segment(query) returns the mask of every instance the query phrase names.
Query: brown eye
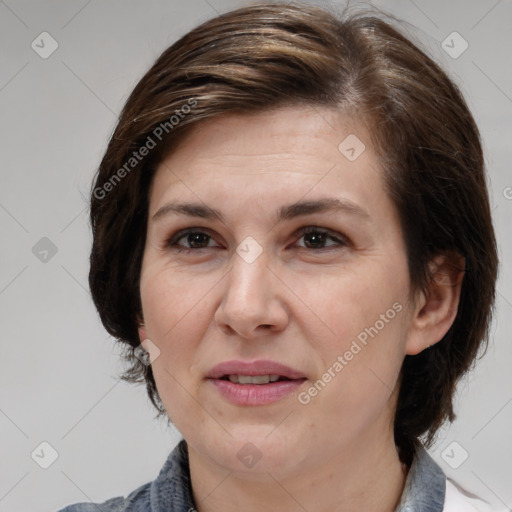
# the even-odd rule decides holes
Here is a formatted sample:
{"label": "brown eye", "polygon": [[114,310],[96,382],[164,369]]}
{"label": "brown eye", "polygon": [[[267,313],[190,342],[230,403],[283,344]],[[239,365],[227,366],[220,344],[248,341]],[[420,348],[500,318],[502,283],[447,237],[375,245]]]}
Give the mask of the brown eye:
{"label": "brown eye", "polygon": [[[209,243],[212,239],[211,235],[196,229],[188,229],[180,232],[173,236],[168,240],[166,245],[171,248],[180,251],[187,251],[195,249],[200,249],[207,248]],[[183,238],[184,242],[179,243]]]}
{"label": "brown eye", "polygon": [[[348,245],[346,241],[341,236],[332,234],[328,231],[314,227],[306,227],[301,232],[301,238],[304,238],[305,242],[305,246],[299,246],[309,249],[324,249],[336,246],[344,246]],[[334,241],[334,243],[329,245],[325,245],[328,240]]]}
{"label": "brown eye", "polygon": [[188,233],[190,234],[184,236],[186,236],[187,243],[188,243],[193,247],[197,249],[199,245],[199,248],[203,247],[205,243],[207,244],[210,238],[209,236],[204,233],[200,232],[195,232],[193,233]]}
{"label": "brown eye", "polygon": [[[218,247],[209,243],[214,241],[211,235],[196,228],[188,228],[190,229],[180,231],[174,235],[166,242],[166,246],[176,251],[185,252],[216,247]],[[329,250],[332,248],[348,246],[348,241],[342,236],[320,228],[310,226],[302,229],[299,234],[301,238],[304,238],[304,245],[297,245],[302,248],[313,250]]]}

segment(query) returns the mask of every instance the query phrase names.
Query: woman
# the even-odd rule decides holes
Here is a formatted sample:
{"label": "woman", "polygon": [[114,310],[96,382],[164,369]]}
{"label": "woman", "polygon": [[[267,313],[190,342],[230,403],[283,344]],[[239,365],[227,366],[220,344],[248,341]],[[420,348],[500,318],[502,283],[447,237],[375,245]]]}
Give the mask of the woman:
{"label": "woman", "polygon": [[[303,511],[420,511],[488,510],[486,503],[466,494],[447,478],[425,450],[444,421],[454,419],[452,400],[457,381],[471,366],[487,334],[495,290],[497,255],[478,129],[458,89],[431,59],[384,21],[363,13],[337,17],[318,7],[277,3],[242,8],[206,22],[167,49],[132,91],[102,161],[92,193],[91,216],[94,237],[89,281],[96,306],[107,331],[127,345],[132,366],[123,378],[146,383],[149,396],[161,415],[166,415],[183,436],[155,480],[122,497],[101,504],[101,510],[188,511],[272,510]],[[97,510],[99,504],[76,504],[63,509],[67,512]]]}

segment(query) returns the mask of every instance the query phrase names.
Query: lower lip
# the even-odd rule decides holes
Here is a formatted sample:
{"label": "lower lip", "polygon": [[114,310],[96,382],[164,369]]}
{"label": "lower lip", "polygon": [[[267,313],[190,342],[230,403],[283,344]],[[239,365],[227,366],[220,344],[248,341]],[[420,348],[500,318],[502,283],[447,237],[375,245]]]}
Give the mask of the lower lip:
{"label": "lower lip", "polygon": [[298,388],[304,383],[306,379],[302,379],[283,381],[278,381],[266,384],[243,384],[233,383],[229,380],[217,379],[209,379],[220,393],[229,401],[237,405],[263,405],[271,403],[297,391]]}

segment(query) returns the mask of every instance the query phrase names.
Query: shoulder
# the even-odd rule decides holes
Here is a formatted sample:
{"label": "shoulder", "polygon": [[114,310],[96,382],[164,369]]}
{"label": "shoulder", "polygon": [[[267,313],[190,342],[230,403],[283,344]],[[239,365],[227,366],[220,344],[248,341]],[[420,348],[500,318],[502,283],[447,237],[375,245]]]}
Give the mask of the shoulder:
{"label": "shoulder", "polygon": [[150,491],[151,481],[132,491],[126,498],[122,497],[117,497],[111,498],[101,503],[83,502],[73,504],[59,510],[58,512],[143,512],[150,511]]}
{"label": "shoulder", "polygon": [[497,510],[493,508],[486,502],[476,496],[465,490],[452,480],[447,477],[446,482],[445,502],[444,505],[443,512],[497,512]]}
{"label": "shoulder", "polygon": [[395,512],[490,512],[511,512],[505,509],[500,510],[492,507],[491,505],[470,492],[464,489],[452,479],[447,477],[441,468],[428,453],[420,443],[415,449],[413,460],[409,470],[400,502]]}
{"label": "shoulder", "polygon": [[188,456],[188,447],[183,439],[171,452],[156,479],[137,488],[125,497],[115,497],[101,503],[75,503],[60,510],[57,512],[187,512],[194,509],[190,479]]}

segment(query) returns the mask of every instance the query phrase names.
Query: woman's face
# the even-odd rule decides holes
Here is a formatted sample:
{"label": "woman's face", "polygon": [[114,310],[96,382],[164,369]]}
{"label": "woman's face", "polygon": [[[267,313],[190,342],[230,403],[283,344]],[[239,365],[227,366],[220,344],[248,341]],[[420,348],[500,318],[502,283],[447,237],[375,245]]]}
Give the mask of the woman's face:
{"label": "woman's face", "polygon": [[410,286],[403,236],[394,206],[385,192],[381,166],[363,126],[332,110],[296,107],[255,115],[232,115],[211,119],[196,127],[158,168],[150,192],[148,230],[140,283],[144,322],[140,332],[141,340],[148,338],[161,352],[153,363],[154,379],[168,415],[196,454],[226,469],[249,473],[261,471],[288,476],[308,464],[312,468],[330,459],[363,450],[373,450],[392,439],[392,427],[400,367],[405,356],[413,313],[409,304]]}

